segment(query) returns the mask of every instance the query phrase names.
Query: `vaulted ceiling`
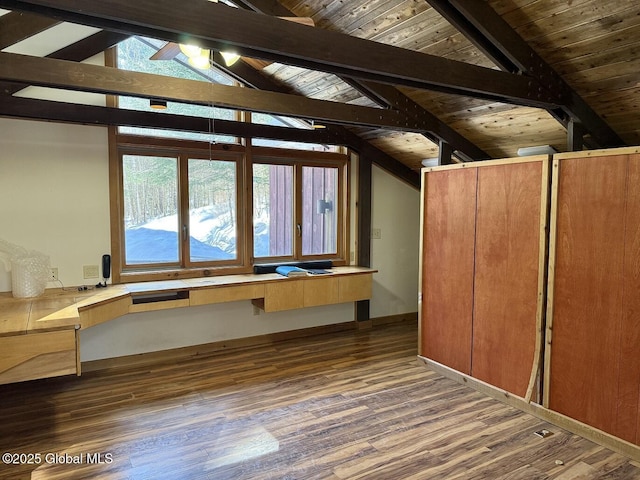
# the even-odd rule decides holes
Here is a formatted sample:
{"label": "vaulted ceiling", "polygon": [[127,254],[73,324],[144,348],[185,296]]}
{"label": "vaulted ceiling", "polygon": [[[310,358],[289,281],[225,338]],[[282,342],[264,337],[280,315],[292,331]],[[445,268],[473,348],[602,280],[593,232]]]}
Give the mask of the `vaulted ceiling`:
{"label": "vaulted ceiling", "polygon": [[[348,145],[415,186],[421,159],[433,157],[463,161],[514,156],[521,147],[549,144],[559,151],[640,144],[640,4],[633,0],[237,0],[238,9],[204,0],[139,0],[135,2],[120,0],[0,0],[0,50],[0,115],[94,124],[118,123],[203,129],[201,122],[148,112],[119,112],[107,107],[55,104],[11,96],[28,84],[75,90],[165,98],[196,103],[208,103],[325,121],[331,126],[326,131],[286,132],[278,128],[221,123],[218,127],[231,133],[289,139],[293,135],[304,135],[300,140],[334,142]],[[190,80],[168,80],[77,63],[135,33],[170,42],[187,41],[220,50],[233,48],[243,55],[242,60],[226,70],[252,89],[230,87],[202,90]],[[13,53],[15,46],[54,31],[64,45],[34,57]],[[67,22],[89,26],[83,38],[63,38]],[[311,17],[315,24],[314,28],[275,17]]]}

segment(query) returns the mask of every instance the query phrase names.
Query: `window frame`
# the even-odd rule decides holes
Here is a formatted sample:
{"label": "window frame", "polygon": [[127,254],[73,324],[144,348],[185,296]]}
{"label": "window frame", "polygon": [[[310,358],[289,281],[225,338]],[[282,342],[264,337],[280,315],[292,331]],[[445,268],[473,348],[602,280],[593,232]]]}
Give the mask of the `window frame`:
{"label": "window frame", "polygon": [[[206,143],[193,141],[169,141],[152,137],[141,137],[118,134],[115,127],[110,127],[113,145],[110,151],[111,244],[112,266],[114,282],[121,283],[178,278],[185,278],[250,272],[251,268],[248,264],[248,244],[246,234],[246,196],[242,194],[245,190],[246,164],[243,147],[231,145],[210,145]],[[186,225],[186,238],[184,231],[178,233],[180,247],[178,264],[125,264],[125,249],[123,159],[124,155],[142,155],[177,158],[178,162],[178,210],[179,228]],[[188,167],[189,159],[233,161],[236,165],[236,251],[237,255],[236,259],[204,262],[192,262],[190,258]],[[163,140],[155,144],[151,143],[158,140]]]}
{"label": "window frame", "polygon": [[[349,185],[349,163],[346,155],[338,154],[331,152],[306,152],[282,150],[274,151],[256,151],[259,147],[254,147],[252,164],[262,164],[289,165],[293,167],[293,223],[292,227],[293,253],[289,256],[269,256],[255,258],[252,249],[252,262],[257,265],[284,262],[296,262],[318,260],[331,260],[335,266],[348,264],[346,253],[349,243]],[[302,234],[297,234],[296,229],[303,224],[303,212],[302,171],[304,167],[314,167],[337,168],[337,213],[336,252],[324,254],[302,254]],[[253,207],[251,222],[253,237]],[[251,177],[251,188],[253,191],[253,177]]]}
{"label": "window frame", "polygon": [[[335,151],[303,150],[251,145],[251,137],[238,137],[238,143],[223,144],[192,140],[124,133],[120,133],[117,125],[108,127],[109,156],[109,185],[112,273],[113,283],[125,283],[252,273],[254,264],[327,259],[336,266],[349,265],[350,203],[351,191],[349,151],[342,147]],[[189,158],[236,160],[237,259],[230,261],[219,261],[205,265],[191,262],[181,263],[188,250],[181,247],[180,266],[171,265],[131,266],[124,265],[124,238],[123,171],[122,154],[158,156],[186,156],[185,165]],[[302,255],[302,243],[297,240],[293,256],[283,257],[264,257],[254,258],[253,223],[253,158],[257,158],[256,163],[281,162],[300,165],[294,168],[300,181],[302,166],[319,166],[338,167],[338,185],[336,254]],[[182,219],[188,219],[188,192],[179,184],[180,206]],[[106,52],[106,65],[116,66],[116,46]],[[238,121],[251,122],[251,112],[238,111]],[[117,107],[117,96],[108,95],[107,106]],[[301,188],[296,188],[296,204],[301,204]],[[294,218],[294,225],[301,221],[301,208]],[[183,172],[181,182],[189,182]]]}

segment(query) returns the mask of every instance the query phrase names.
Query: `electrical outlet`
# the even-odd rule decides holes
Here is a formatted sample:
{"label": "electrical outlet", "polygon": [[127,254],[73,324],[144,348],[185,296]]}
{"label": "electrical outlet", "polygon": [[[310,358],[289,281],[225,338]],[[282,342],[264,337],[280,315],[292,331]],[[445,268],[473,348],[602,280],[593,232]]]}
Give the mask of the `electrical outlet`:
{"label": "electrical outlet", "polygon": [[48,281],[57,281],[58,279],[58,269],[57,267],[54,267],[50,268],[50,273]]}
{"label": "electrical outlet", "polygon": [[371,238],[374,239],[381,239],[381,229],[379,228],[374,228],[372,229]]}
{"label": "electrical outlet", "polygon": [[84,279],[89,279],[98,278],[99,276],[99,270],[98,265],[84,265],[83,268]]}

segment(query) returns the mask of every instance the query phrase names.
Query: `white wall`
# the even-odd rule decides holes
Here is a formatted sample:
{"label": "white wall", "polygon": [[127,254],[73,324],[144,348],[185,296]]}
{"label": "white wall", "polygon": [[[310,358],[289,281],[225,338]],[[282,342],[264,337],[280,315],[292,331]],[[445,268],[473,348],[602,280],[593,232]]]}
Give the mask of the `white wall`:
{"label": "white wall", "polygon": [[272,313],[261,313],[254,316],[251,301],[239,301],[228,303],[133,314],[81,331],[81,360],[86,361],[202,344],[324,325],[338,323],[353,321],[353,305],[343,304]]}
{"label": "white wall", "polygon": [[379,273],[374,275],[373,295],[370,312],[372,318],[417,311],[419,259],[419,234],[420,192],[374,166],[372,174],[372,228],[381,230],[381,239],[372,239],[371,251],[373,268],[379,269]]}
{"label": "white wall", "polygon": [[[30,250],[37,250],[49,256],[53,267],[58,267],[60,280],[66,285],[78,285],[83,283],[82,265],[99,264],[102,254],[108,253],[110,244],[109,219],[107,129],[103,127],[75,126],[50,123],[0,119],[0,238]],[[11,291],[10,275],[0,262],[0,291]],[[61,285],[48,284],[52,288]]]}
{"label": "white wall", "polygon": [[[82,265],[99,264],[102,254],[109,252],[110,241],[109,218],[107,129],[103,127],[77,126],[40,122],[0,119],[0,238],[32,250],[37,250],[50,256],[52,266],[58,267],[60,280],[67,286],[84,284]],[[81,356],[84,361],[152,351],[350,321],[354,319],[352,303],[254,316],[251,303],[247,301],[226,304],[129,315],[83,331],[81,337]],[[417,191],[374,167],[373,225],[382,230],[382,239],[373,241],[372,251],[374,267],[381,271],[374,276],[374,297],[371,303],[372,317],[416,311],[419,195]],[[0,291],[11,291],[10,275],[0,262]],[[48,284],[52,289],[60,285]]]}

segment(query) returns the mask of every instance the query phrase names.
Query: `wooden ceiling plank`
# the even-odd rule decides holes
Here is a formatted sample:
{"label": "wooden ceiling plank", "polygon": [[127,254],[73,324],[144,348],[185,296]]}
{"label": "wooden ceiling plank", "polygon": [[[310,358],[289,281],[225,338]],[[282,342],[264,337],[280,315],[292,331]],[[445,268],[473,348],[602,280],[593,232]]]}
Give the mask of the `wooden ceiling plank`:
{"label": "wooden ceiling plank", "polygon": [[488,40],[487,36],[475,26],[471,20],[447,0],[427,0],[428,3],[459,31],[480,51],[504,71],[515,73],[520,70],[510,57],[494,42]]}
{"label": "wooden ceiling plank", "polygon": [[489,159],[490,155],[465,138],[449,126],[437,119],[437,118],[397,89],[386,85],[364,82],[365,87],[379,97],[383,99],[393,107],[406,112],[413,112],[422,117],[427,115],[433,118],[430,120],[439,127],[429,132],[433,135],[426,135],[432,142],[436,143],[445,142],[461,153],[474,160]]}
{"label": "wooden ceiling plank", "polygon": [[[492,45],[497,49],[524,74],[533,76],[548,89],[552,91],[564,92],[570,99],[568,103],[562,106],[562,110],[572,119],[579,121],[590,135],[600,146],[609,147],[624,145],[624,141],[617,134],[539,55],[492,9],[490,5],[485,2],[481,2],[465,0],[448,0],[448,4],[464,16],[475,29],[486,38],[486,42]],[[427,0],[432,5],[441,4],[447,0]],[[549,109],[556,119],[558,114]]]}
{"label": "wooden ceiling plank", "polygon": [[565,101],[561,97],[538,89],[537,80],[416,52],[353,37],[335,32],[310,27],[212,2],[192,2],[186,7],[171,0],[142,0],[135,2],[124,0],[108,0],[97,2],[90,0],[0,0],[0,6],[18,9],[33,10],[70,21],[131,34],[142,34],[168,41],[187,41],[220,50],[233,46],[242,55],[297,65],[313,69],[385,83],[411,86],[429,89],[445,88],[463,94],[501,100],[512,103],[540,106],[557,105]]}
{"label": "wooden ceiling plank", "polygon": [[[522,8],[529,4],[535,3],[541,0],[519,0],[518,4],[514,4],[513,0],[489,0],[490,4],[495,11],[501,15],[503,15],[513,11],[516,11],[520,8]],[[543,0],[541,1],[547,1]]]}
{"label": "wooden ceiling plank", "polygon": [[[637,43],[633,44],[625,44],[605,50],[598,50],[558,63],[553,64],[554,69],[565,78],[571,75],[597,68],[607,67],[612,64],[614,65],[628,62],[630,58],[635,59],[640,58],[640,44]],[[640,36],[640,29],[638,29],[639,34]]]}
{"label": "wooden ceiling plank", "polygon": [[[428,111],[395,88],[385,85],[362,81],[347,77],[341,77],[343,81],[362,94],[380,106],[388,106],[403,112],[412,112],[412,115],[425,115],[429,117],[432,124],[436,126],[426,138],[437,144],[441,141],[445,141],[468,158],[476,160],[489,158],[488,154],[449,127]],[[265,13],[270,12],[280,15],[290,15],[295,14],[279,3],[272,0],[244,0],[243,5],[248,8],[252,8],[256,11]],[[366,6],[368,15],[377,15],[380,8],[373,8],[370,1]],[[412,9],[410,13],[417,14],[417,9],[424,10],[419,7],[422,3],[416,8]]]}
{"label": "wooden ceiling plank", "polygon": [[[625,18],[632,18],[637,11],[637,0],[617,0],[613,2],[594,2],[590,0],[584,0],[570,4],[558,2],[555,9],[546,1],[535,11],[528,12],[533,20],[526,24],[514,29],[530,43],[544,42],[550,35],[557,36],[561,35],[568,39],[574,37],[595,36],[598,31],[605,32]],[[559,12],[557,6],[563,7]],[[505,20],[514,25],[506,18]]]}
{"label": "wooden ceiling plank", "polygon": [[0,17],[0,50],[4,49],[41,32],[61,22],[57,20],[36,14],[17,12],[12,11]]}
{"label": "wooden ceiling plank", "polygon": [[356,13],[354,10],[352,14],[334,20],[332,24],[333,28],[353,36],[370,39],[377,34],[386,31],[392,24],[391,18],[400,21],[415,16],[427,10],[428,6],[423,2],[412,3],[408,5],[404,2],[389,8],[388,0],[381,0],[377,2],[365,2]]}
{"label": "wooden ceiling plank", "polygon": [[[538,50],[545,51],[545,59],[553,66],[557,63],[590,55],[596,52],[605,52],[626,44],[630,48],[638,43],[638,38],[640,38],[640,18],[634,18],[630,22],[624,21],[619,25],[613,26],[604,33],[586,32],[585,36],[571,36],[571,41],[568,43],[563,35],[552,35],[542,44],[531,45]],[[562,48],[557,48],[558,44]]]}

